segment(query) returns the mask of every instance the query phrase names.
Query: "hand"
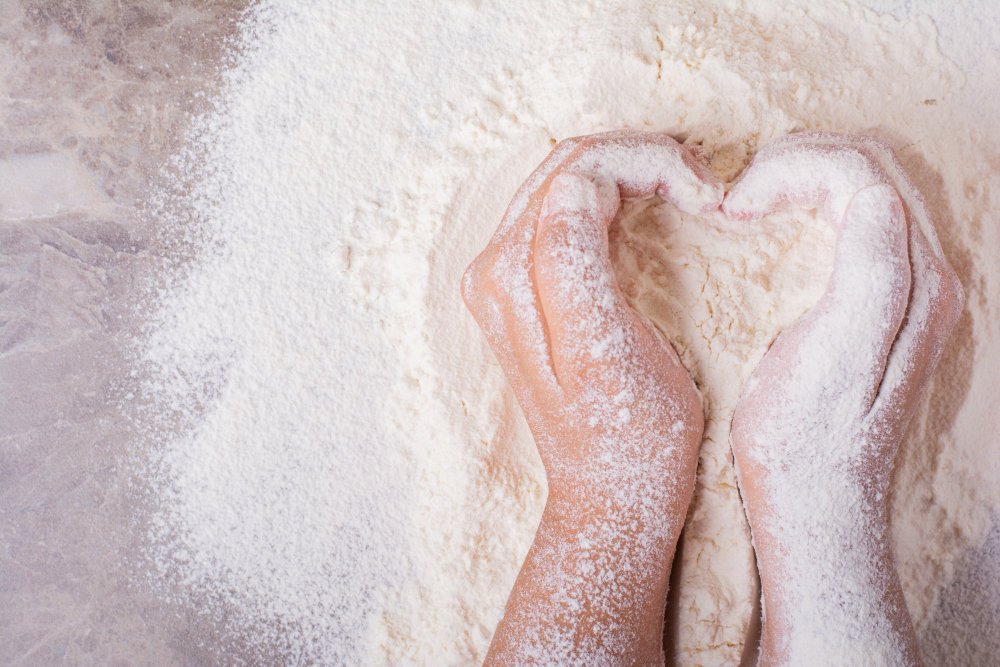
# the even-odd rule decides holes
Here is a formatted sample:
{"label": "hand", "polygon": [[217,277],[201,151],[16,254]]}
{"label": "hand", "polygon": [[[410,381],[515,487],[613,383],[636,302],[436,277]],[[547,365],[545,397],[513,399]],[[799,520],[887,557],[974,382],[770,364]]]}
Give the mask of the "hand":
{"label": "hand", "polygon": [[494,638],[487,662],[654,662],[660,659],[664,600],[670,561],[693,489],[703,418],[699,394],[671,346],[630,308],[612,276],[607,232],[623,198],[661,196],[688,213],[716,209],[722,200],[722,185],[684,148],[666,135],[623,131],[563,141],[518,191],[491,243],[470,266],[463,280],[463,295],[507,375],[532,430],[548,478],[549,494],[543,519]]}
{"label": "hand", "polygon": [[825,293],[815,307],[776,339],[744,389],[732,421],[731,442],[763,582],[765,620],[761,662],[788,664],[912,664],[920,660],[889,546],[886,496],[899,443],[963,305],[962,289],[939,247],[921,201],[888,147],[874,139],[812,133],[788,136],[762,150],[726,198],[722,208],[732,218],[753,220],[786,206],[821,207],[837,235],[834,269]]}
{"label": "hand", "polygon": [[631,309],[614,280],[609,256],[607,230],[623,198],[639,198],[658,194],[689,213],[717,208],[723,195],[720,183],[684,148],[665,135],[625,131],[563,141],[519,190],[492,241],[465,272],[462,293],[509,379],[535,437],[549,480],[550,493],[572,488],[607,484],[620,475],[662,476],[670,444],[681,439],[696,448],[703,427],[699,393],[670,345]]}

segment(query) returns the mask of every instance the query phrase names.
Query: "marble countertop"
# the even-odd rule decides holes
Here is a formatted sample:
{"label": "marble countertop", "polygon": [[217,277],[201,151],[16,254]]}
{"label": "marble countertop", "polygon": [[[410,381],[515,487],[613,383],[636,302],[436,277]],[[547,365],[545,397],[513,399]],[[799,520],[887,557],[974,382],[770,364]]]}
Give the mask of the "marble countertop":
{"label": "marble countertop", "polygon": [[[0,3],[0,663],[23,665],[80,664],[213,664],[221,637],[193,610],[151,594],[143,583],[142,559],[133,557],[139,548],[142,496],[128,462],[135,437],[127,420],[115,418],[108,405],[133,399],[122,381],[132,326],[127,307],[141,292],[144,272],[170,250],[155,224],[155,210],[149,196],[170,170],[170,156],[182,147],[190,118],[209,107],[231,53],[226,46],[250,0],[5,0]],[[965,39],[970,22],[947,19],[961,10],[940,4],[941,31],[972,68],[986,35],[997,49],[996,25],[980,25],[978,39]],[[907,13],[915,3],[906,0],[868,0],[878,10]],[[240,646],[225,647],[232,662],[240,662]]]}
{"label": "marble countertop", "polygon": [[129,425],[108,417],[107,405],[123,366],[124,294],[132,290],[141,265],[161,252],[144,201],[171,153],[180,146],[189,117],[202,109],[219,83],[227,38],[233,34],[246,1],[207,2],[15,0],[0,3],[0,637],[0,663],[26,665],[77,664],[203,664],[209,661],[201,647],[213,640],[197,621],[132,585],[143,573],[126,571],[134,541],[134,494],[123,462],[129,455]]}

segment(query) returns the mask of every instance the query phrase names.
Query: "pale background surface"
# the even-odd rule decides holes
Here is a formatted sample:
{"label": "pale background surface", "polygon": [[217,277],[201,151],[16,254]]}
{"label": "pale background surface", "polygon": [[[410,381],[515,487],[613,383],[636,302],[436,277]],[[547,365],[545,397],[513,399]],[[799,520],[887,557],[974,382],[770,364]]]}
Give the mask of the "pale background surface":
{"label": "pale background surface", "polygon": [[128,429],[107,405],[121,362],[121,314],[114,309],[143,261],[157,253],[148,224],[141,223],[138,208],[167,155],[177,149],[187,114],[201,109],[199,94],[213,91],[225,43],[245,3],[241,1],[120,2],[113,0],[3,0],[0,4],[0,664],[203,664],[210,658],[198,647],[212,635],[131,584],[125,568],[130,548],[133,515],[123,460],[129,445]]}
{"label": "pale background surface", "polygon": [[[128,486],[129,427],[108,406],[122,365],[123,314],[115,309],[144,264],[163,252],[139,210],[166,158],[181,145],[186,118],[209,100],[224,58],[224,42],[246,2],[77,2],[6,0],[0,3],[0,633],[0,664],[204,664],[215,660],[217,637],[191,615],[152,597],[127,567],[134,546],[135,505]],[[969,87],[969,124],[996,122],[996,85],[974,66],[982,49],[997,50],[997,16],[967,20],[983,6],[951,3],[919,3],[920,10],[936,12],[945,50],[983,84]],[[980,599],[982,612],[998,618],[997,571],[995,534],[981,555],[971,554],[967,576],[954,584],[967,599]],[[957,619],[941,614],[941,628],[969,627],[969,642],[982,641],[974,625],[984,617]],[[906,13],[911,2],[870,2],[877,9]],[[239,646],[233,646],[229,657],[238,660]]]}

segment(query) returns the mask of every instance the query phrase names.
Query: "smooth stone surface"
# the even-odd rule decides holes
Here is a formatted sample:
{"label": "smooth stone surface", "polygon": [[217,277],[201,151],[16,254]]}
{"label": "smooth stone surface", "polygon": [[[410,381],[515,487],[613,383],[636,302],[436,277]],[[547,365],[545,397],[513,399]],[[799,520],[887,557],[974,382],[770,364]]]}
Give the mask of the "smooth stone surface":
{"label": "smooth stone surface", "polygon": [[218,86],[226,38],[233,34],[245,1],[210,2],[11,0],[0,3],[0,664],[204,664],[215,661],[207,647],[220,642],[195,616],[150,595],[135,567],[138,498],[129,488],[129,426],[109,409],[120,391],[124,341],[130,325],[124,305],[142,266],[160,253],[150,218],[141,214],[141,205],[169,155],[182,144],[186,123]]}

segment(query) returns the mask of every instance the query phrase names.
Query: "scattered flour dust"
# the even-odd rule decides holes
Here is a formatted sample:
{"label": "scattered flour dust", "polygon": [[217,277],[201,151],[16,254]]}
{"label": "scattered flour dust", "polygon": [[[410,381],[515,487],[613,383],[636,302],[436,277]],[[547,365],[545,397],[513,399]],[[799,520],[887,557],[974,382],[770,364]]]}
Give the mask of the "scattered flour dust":
{"label": "scattered flour dust", "polygon": [[[698,150],[724,182],[733,180],[761,145],[798,128],[870,132],[891,143],[923,191],[946,253],[965,283],[969,305],[901,454],[892,496],[894,542],[908,602],[929,664],[982,664],[1000,652],[1000,605],[985,582],[996,581],[1000,474],[990,434],[1000,427],[993,383],[1000,370],[998,228],[982,217],[998,208],[996,102],[971,81],[996,81],[997,49],[969,50],[968,40],[939,45],[934,21],[890,2],[884,15],[844,1],[774,3],[760,0],[594,3],[403,2],[374,11],[364,3],[280,3],[258,3],[244,21],[244,48],[213,113],[199,119],[179,167],[194,175],[191,189],[166,218],[199,244],[198,256],[159,288],[137,362],[146,384],[150,461],[144,473],[156,494],[148,550],[159,587],[216,618],[224,636],[237,637],[254,653],[292,663],[466,665],[481,659],[539,518],[546,490],[535,448],[497,365],[457,295],[461,271],[492,234],[516,188],[560,138],[622,127],[668,131]],[[616,273],[631,301],[669,334],[704,395],[707,423],[696,489],[670,591],[668,650],[678,664],[737,664],[753,626],[758,593],[753,558],[728,446],[728,424],[739,389],[775,334],[816,301],[832,264],[831,234],[810,212],[784,214],[751,226],[683,214],[653,199],[626,207],[610,234]],[[987,3],[971,2],[958,34],[988,37]]]}

